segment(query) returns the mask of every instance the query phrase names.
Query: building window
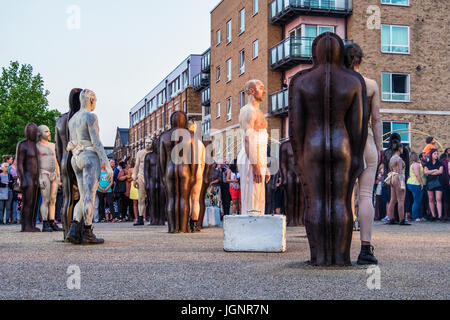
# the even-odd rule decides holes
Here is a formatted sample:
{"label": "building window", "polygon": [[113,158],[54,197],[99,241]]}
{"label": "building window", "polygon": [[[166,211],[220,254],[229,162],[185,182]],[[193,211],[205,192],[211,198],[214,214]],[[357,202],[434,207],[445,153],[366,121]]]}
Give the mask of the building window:
{"label": "building window", "polygon": [[411,142],[410,139],[410,124],[406,122],[383,121],[383,148],[386,149],[389,147],[389,139],[392,133],[398,133],[401,137],[401,143],[409,147]]}
{"label": "building window", "polygon": [[227,82],[231,81],[232,79],[232,59],[228,59],[230,60],[227,60]]}
{"label": "building window", "polygon": [[227,43],[230,43],[232,40],[232,20],[229,20],[227,23]]}
{"label": "building window", "polygon": [[220,67],[219,65],[216,69],[216,80],[217,82],[220,81],[221,78]]}
{"label": "building window", "polygon": [[232,99],[230,96],[227,100],[227,121],[230,121],[232,118]]}
{"label": "building window", "polygon": [[216,34],[217,36],[217,44],[215,45],[219,45],[221,42],[221,30],[219,29]]}
{"label": "building window", "polygon": [[245,30],[245,8],[240,11],[240,34],[244,32]]}
{"label": "building window", "polygon": [[382,5],[383,4],[398,5],[405,6],[409,6],[409,0],[381,0]]}
{"label": "building window", "polygon": [[245,72],[245,51],[243,50],[241,51],[240,52],[240,74],[246,73]]}
{"label": "building window", "polygon": [[382,100],[389,102],[410,102],[410,79],[409,74],[389,73],[382,73]]}
{"label": "building window", "polygon": [[242,91],[240,93],[240,108],[244,107],[245,105],[245,93],[246,92]]}
{"label": "building window", "polygon": [[221,103],[218,103],[216,104],[217,108],[217,114],[216,118],[220,118],[221,114]]}
{"label": "building window", "polygon": [[259,0],[253,0],[253,13],[254,15],[258,13],[259,11]]}
{"label": "building window", "polygon": [[382,53],[397,53],[408,54],[410,53],[409,38],[409,26],[387,25],[382,25],[381,31]]}
{"label": "building window", "polygon": [[259,41],[257,40],[253,42],[253,59],[257,58],[259,55]]}
{"label": "building window", "polygon": [[228,159],[231,159],[231,161],[234,157],[234,146],[232,142],[232,136],[227,136],[226,154],[227,154]]}

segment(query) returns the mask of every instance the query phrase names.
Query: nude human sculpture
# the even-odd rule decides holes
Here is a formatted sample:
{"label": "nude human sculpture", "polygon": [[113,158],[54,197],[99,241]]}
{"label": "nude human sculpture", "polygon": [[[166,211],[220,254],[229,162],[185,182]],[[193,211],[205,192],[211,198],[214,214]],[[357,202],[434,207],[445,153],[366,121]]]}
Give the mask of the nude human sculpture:
{"label": "nude human sculpture", "polygon": [[[80,93],[81,109],[69,120],[69,127],[70,141],[67,148],[73,155],[71,161],[72,166],[76,175],[80,198],[74,209],[73,220],[67,237],[69,241],[74,244],[98,244],[105,243],[103,239],[98,238],[93,234],[92,225],[95,197],[101,170],[100,162],[109,163],[103,146],[100,140],[99,135],[98,119],[96,115],[92,113],[95,109],[96,103],[96,96],[91,90],[85,89]],[[107,180],[111,181],[113,177],[113,169],[106,165],[107,176]],[[80,224],[84,218],[84,225]]]}
{"label": "nude human sculpture", "polygon": [[56,156],[60,169],[60,175],[62,184],[63,198],[63,203],[61,209],[61,217],[64,234],[64,240],[67,241],[67,234],[69,230],[73,215],[73,210],[76,203],[75,200],[79,193],[75,194],[77,189],[76,184],[76,177],[71,164],[72,153],[66,150],[69,140],[69,134],[68,123],[75,113],[79,111],[81,106],[80,101],[80,94],[83,89],[75,88],[71,90],[69,97],[69,112],[61,115],[56,121],[55,136],[55,144]]}
{"label": "nude human sculpture", "polygon": [[289,99],[290,138],[301,179],[307,198],[307,210],[305,214],[305,225],[310,246],[311,264],[323,266],[332,265],[351,265],[350,252],[353,228],[353,215],[351,209],[351,196],[356,179],[363,171],[363,156],[367,138],[368,122],[368,112],[364,79],[356,72],[345,67],[344,62],[344,43],[336,34],[324,33],[315,39],[313,46],[313,68],[298,73],[291,80]]}
{"label": "nude human sculpture", "polygon": [[[184,112],[178,111],[171,115],[171,129],[163,133],[160,137],[160,146],[159,151],[160,153],[159,164],[166,195],[166,208],[168,223],[169,233],[186,233],[190,232],[189,217],[189,206],[190,192],[195,180],[197,167],[194,160],[194,155],[192,151],[189,158],[189,152],[184,151],[193,150],[193,134],[187,130],[187,117]],[[172,159],[172,150],[179,145],[184,145],[185,148],[177,155],[178,159]]]}
{"label": "nude human sculpture", "polygon": [[300,181],[300,176],[295,163],[295,159],[291,143],[289,140],[282,143],[280,150],[280,162],[281,184],[283,186],[285,193],[286,217],[288,227],[289,226],[304,226],[304,214],[305,206],[304,195]]}
{"label": "nude human sculpture", "polygon": [[145,185],[145,158],[148,153],[152,150],[152,140],[149,138],[145,138],[145,149],[138,152],[136,156],[136,162],[132,176],[134,187],[138,189],[138,208],[139,214],[138,221],[133,226],[144,226],[144,218],[146,211],[146,197],[147,197]]}
{"label": "nude human sculpture", "polygon": [[[358,218],[360,227],[361,251],[357,263],[361,265],[374,264],[379,264],[373,253],[373,246],[371,245],[372,235],[372,228],[374,219],[375,211],[373,203],[373,186],[382,150],[382,123],[380,113],[380,93],[378,85],[376,81],[363,76],[366,85],[367,95],[367,100],[369,111],[369,121],[368,136],[364,152],[365,169],[358,179]],[[359,73],[359,67],[362,62],[363,54],[362,49],[355,43],[345,45],[345,63],[347,67]]]}
{"label": "nude human sculpture", "polygon": [[266,92],[262,82],[258,80],[251,80],[246,85],[245,91],[249,97],[248,104],[241,109],[240,113],[239,122],[243,137],[242,148],[238,156],[238,166],[241,178],[241,211],[243,215],[253,214],[265,215],[265,183],[269,183],[270,175],[267,165],[267,157],[268,135],[267,130],[268,124],[263,113],[260,108],[260,104],[264,100]]}
{"label": "nude human sculpture", "polygon": [[42,200],[40,210],[43,222],[42,232],[62,231],[55,222],[55,207],[58,188],[61,184],[59,166],[56,157],[55,144],[50,142],[51,138],[51,134],[50,130],[47,126],[43,125],[38,127],[38,141],[37,146],[39,162],[39,179],[41,195]]}
{"label": "nude human sculpture", "polygon": [[149,201],[150,225],[165,225],[165,217],[160,215],[161,211],[160,209],[161,203],[159,195],[161,186],[160,187],[159,174],[159,168],[158,164],[159,160],[158,154],[155,147],[156,143],[156,139],[152,137],[150,151],[146,155],[144,161],[144,171],[145,189],[147,194],[147,198]]}
{"label": "nude human sculpture", "polygon": [[209,188],[211,180],[211,171],[214,166],[213,154],[210,152],[206,152],[206,148],[213,142],[211,140],[207,140],[201,139],[203,140],[203,144],[205,148],[205,166],[203,171],[202,180],[203,180],[201,189],[199,203],[200,201],[200,209],[198,221],[199,221],[198,225],[199,229],[203,229],[203,222],[205,215],[206,207],[205,202],[207,189]]}
{"label": "nude human sculpture", "polygon": [[23,203],[21,217],[21,232],[40,232],[41,230],[36,227],[36,218],[38,202],[39,184],[39,162],[37,146],[36,147],[38,136],[38,128],[36,124],[32,123],[28,123],[25,128],[25,135],[26,139],[18,143],[16,151],[16,166],[23,198],[22,199]]}
{"label": "nude human sculpture", "polygon": [[200,213],[200,200],[203,182],[203,177],[205,166],[206,154],[205,147],[201,139],[201,133],[197,131],[197,124],[193,121],[189,121],[188,126],[189,131],[193,132],[194,138],[194,144],[193,149],[195,160],[197,167],[194,183],[191,188],[189,205],[190,207],[190,227],[192,232],[200,232],[199,222],[201,225],[204,221],[199,221]]}

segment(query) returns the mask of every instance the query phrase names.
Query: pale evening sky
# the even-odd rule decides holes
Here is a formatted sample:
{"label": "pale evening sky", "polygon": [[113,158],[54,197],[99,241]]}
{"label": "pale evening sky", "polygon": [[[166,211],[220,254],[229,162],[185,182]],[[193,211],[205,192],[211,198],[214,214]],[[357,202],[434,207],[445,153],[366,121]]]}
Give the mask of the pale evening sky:
{"label": "pale evening sky", "polygon": [[[97,95],[97,107],[95,111],[99,118],[101,140],[105,146],[113,146],[117,127],[129,128],[129,110],[190,54],[202,54],[210,45],[210,12],[221,0],[173,0],[169,1],[143,0],[118,1],[111,0],[0,0],[0,67],[7,67],[10,61],[32,64],[35,74],[40,73],[44,80],[45,89],[51,91],[48,97],[50,109],[58,109],[62,114],[68,110],[68,96],[71,89],[75,87],[92,89]],[[77,25],[76,12],[79,8],[79,29]]]}

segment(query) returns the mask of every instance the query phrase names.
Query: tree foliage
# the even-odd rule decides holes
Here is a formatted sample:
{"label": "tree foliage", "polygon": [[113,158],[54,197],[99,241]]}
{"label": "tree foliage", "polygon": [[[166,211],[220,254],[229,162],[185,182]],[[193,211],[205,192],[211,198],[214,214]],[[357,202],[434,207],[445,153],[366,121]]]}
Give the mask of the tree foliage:
{"label": "tree foliage", "polygon": [[8,68],[2,68],[2,74],[0,78],[0,155],[14,155],[16,150],[17,143],[25,138],[24,130],[27,123],[32,122],[38,125],[47,125],[52,132],[52,138],[54,134],[56,118],[61,114],[56,110],[49,110],[47,97],[50,91],[44,89],[44,82],[40,74],[34,75],[32,66],[28,64],[21,65],[17,62],[11,62]]}

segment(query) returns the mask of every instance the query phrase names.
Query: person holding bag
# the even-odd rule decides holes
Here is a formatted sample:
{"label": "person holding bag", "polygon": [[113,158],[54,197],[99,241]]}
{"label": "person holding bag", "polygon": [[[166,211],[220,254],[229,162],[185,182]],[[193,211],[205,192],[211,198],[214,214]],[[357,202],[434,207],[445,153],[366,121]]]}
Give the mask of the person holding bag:
{"label": "person holding bag", "polygon": [[[425,173],[427,177],[427,188],[429,201],[429,205],[431,212],[433,216],[433,221],[439,220],[444,223],[442,212],[442,201],[443,187],[440,182],[443,174],[444,165],[439,160],[438,150],[433,148],[430,152],[430,160],[425,166]],[[438,218],[436,215],[435,204],[438,211]]]}

